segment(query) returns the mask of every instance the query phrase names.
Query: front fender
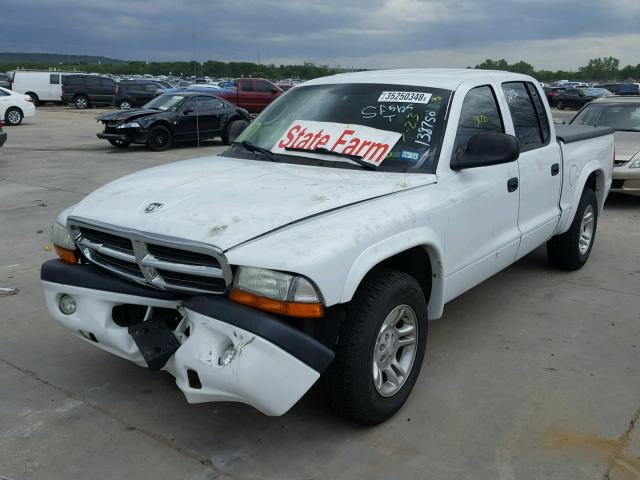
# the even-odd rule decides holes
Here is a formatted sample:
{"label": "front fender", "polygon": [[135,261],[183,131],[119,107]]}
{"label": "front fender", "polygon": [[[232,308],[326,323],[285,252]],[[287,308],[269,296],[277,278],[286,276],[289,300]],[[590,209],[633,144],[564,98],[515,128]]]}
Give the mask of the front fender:
{"label": "front fender", "polygon": [[429,319],[436,319],[441,317],[444,305],[444,298],[442,256],[443,251],[440,239],[431,229],[424,227],[418,227],[386,238],[366,248],[356,259],[352,265],[344,285],[340,303],[349,302],[365,276],[374,267],[386,259],[415,247],[421,247],[427,251],[431,264],[432,280],[432,288],[428,308]]}

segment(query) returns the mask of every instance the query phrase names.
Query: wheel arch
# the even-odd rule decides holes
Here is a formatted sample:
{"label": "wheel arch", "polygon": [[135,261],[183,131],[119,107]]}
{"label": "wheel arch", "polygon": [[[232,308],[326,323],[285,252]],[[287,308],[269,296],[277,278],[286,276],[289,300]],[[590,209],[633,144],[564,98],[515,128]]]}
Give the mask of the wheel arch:
{"label": "wheel arch", "polygon": [[441,244],[437,236],[431,230],[420,228],[393,236],[369,247],[356,259],[350,270],[342,292],[341,303],[349,302],[367,274],[376,268],[382,266],[399,270],[414,276],[423,290],[428,307],[428,313],[429,319],[436,319],[441,317],[444,305],[444,281]]}
{"label": "wheel arch", "polygon": [[602,213],[608,190],[607,182],[610,182],[611,178],[605,172],[599,162],[594,161],[587,165],[575,183],[575,188],[565,198],[564,193],[560,203],[571,207],[563,211],[558,227],[555,234],[561,234],[565,232],[569,229],[577,211],[579,202],[583,192],[588,187],[593,189],[597,197],[598,209],[598,214]]}

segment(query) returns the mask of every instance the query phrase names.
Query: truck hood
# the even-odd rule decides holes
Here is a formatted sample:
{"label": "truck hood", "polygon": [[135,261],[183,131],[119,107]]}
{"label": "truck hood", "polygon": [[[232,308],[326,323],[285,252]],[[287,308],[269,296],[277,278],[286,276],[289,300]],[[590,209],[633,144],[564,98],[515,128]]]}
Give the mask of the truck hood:
{"label": "truck hood", "polygon": [[[412,174],[364,171],[239,159],[220,156],[210,156],[179,162],[144,170],[112,182],[90,194],[66,213],[71,216],[151,233],[206,243],[225,250],[266,233],[312,216],[367,200],[435,183],[438,178],[432,174]],[[159,204],[151,214],[144,211],[152,204]]]}
{"label": "truck hood", "polygon": [[615,159],[618,161],[630,161],[640,150],[640,132],[635,132],[615,131]]}

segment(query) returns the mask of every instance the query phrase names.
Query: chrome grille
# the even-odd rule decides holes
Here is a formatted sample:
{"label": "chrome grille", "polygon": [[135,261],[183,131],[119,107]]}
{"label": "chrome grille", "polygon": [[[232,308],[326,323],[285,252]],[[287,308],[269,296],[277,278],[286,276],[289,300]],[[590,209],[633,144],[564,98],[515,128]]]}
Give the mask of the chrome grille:
{"label": "chrome grille", "polygon": [[119,276],[160,289],[194,293],[208,293],[221,294],[226,292],[232,281],[231,269],[221,251],[210,245],[159,236],[103,224],[98,224],[81,219],[70,217],[67,223],[77,246],[87,260]]}

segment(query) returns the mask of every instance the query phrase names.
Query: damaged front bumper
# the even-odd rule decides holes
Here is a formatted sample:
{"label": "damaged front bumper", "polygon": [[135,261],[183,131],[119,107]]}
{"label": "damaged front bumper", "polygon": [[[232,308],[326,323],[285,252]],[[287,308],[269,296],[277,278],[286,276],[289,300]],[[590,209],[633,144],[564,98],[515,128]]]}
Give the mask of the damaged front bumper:
{"label": "damaged front bumper", "polygon": [[105,140],[111,140],[126,141],[134,143],[146,143],[148,135],[148,131],[135,128],[129,128],[127,129],[123,129],[118,132],[108,131],[100,132],[96,134],[97,138]]}
{"label": "damaged front bumper", "polygon": [[[132,284],[110,275],[91,265],[68,265],[56,259],[42,265],[41,275],[48,309],[54,319],[83,339],[107,351],[140,365],[166,370],[176,378],[176,383],[190,403],[214,401],[234,401],[248,404],[268,415],[282,415],[292,407],[316,381],[332,360],[334,353],[320,342],[274,316],[235,304],[224,298],[213,296],[188,297]],[[149,333],[150,327],[163,321],[149,314],[126,326],[120,318],[114,318],[114,308],[122,305],[143,307],[148,313],[156,309],[176,312],[177,322],[162,324],[172,337],[168,340],[161,331]],[[70,295],[75,306],[73,313],[63,313],[59,302],[64,295]],[[167,358],[162,359],[162,351],[168,351]]]}

